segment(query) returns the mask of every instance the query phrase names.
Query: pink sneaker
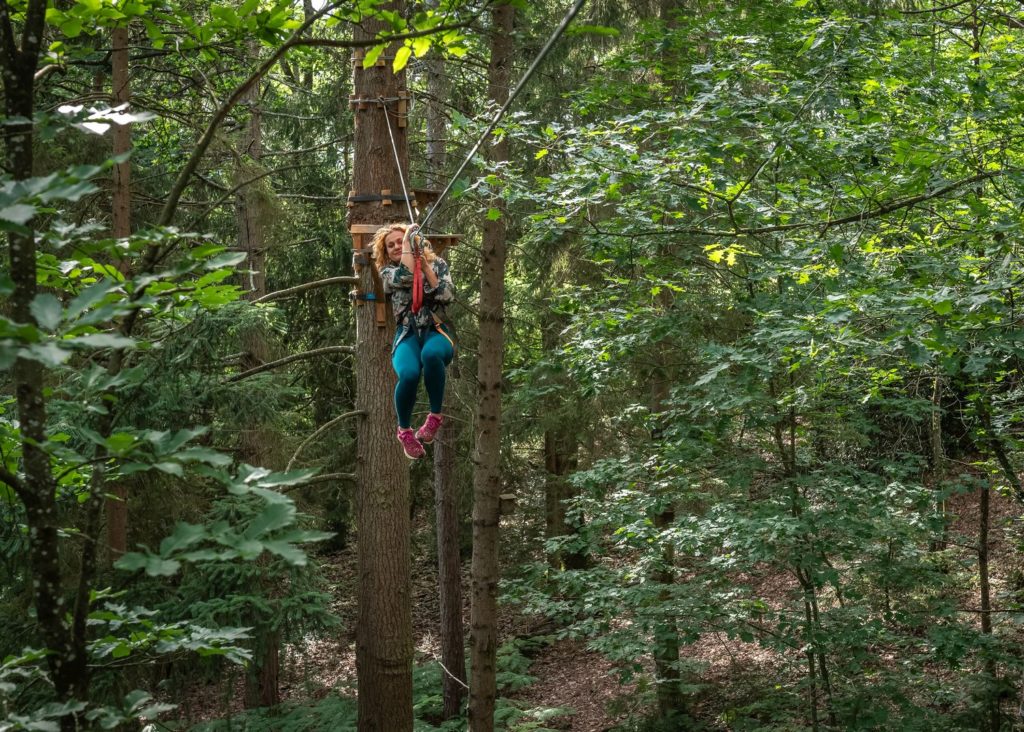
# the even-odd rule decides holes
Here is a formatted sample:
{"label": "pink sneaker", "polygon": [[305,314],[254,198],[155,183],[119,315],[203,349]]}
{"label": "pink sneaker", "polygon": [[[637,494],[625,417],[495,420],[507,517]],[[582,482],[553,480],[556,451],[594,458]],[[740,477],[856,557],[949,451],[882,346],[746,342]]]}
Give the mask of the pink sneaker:
{"label": "pink sneaker", "polygon": [[426,445],[432,443],[441,427],[443,423],[443,416],[429,413],[423,425],[416,431],[416,438]]}
{"label": "pink sneaker", "polygon": [[408,458],[413,460],[421,458],[426,454],[423,446],[416,437],[411,428],[403,429],[399,427],[396,435],[402,446],[405,454]]}

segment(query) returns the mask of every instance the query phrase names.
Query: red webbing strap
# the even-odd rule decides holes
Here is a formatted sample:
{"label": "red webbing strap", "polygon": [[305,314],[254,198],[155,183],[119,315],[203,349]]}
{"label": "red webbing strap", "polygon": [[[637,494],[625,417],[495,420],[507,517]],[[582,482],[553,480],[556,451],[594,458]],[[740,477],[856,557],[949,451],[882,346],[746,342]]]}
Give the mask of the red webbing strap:
{"label": "red webbing strap", "polygon": [[420,257],[416,257],[414,266],[413,277],[412,306],[412,312],[417,313],[421,309],[423,300],[423,282],[422,261]]}
{"label": "red webbing strap", "polygon": [[412,304],[411,308],[413,313],[418,313],[422,306],[424,297],[423,288],[422,253],[416,241],[416,234],[411,237],[411,247],[413,251],[414,261],[412,292]]}

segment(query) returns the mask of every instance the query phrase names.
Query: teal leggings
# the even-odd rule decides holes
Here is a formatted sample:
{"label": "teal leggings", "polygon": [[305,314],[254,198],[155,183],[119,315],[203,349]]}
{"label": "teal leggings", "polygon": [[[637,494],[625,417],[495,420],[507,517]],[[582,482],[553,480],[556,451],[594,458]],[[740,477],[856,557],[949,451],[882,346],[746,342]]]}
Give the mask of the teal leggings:
{"label": "teal leggings", "polygon": [[420,377],[422,371],[432,413],[438,414],[442,413],[446,379],[446,369],[453,359],[454,353],[452,345],[447,338],[433,330],[428,330],[419,336],[415,331],[406,336],[395,348],[392,359],[393,368],[398,377],[394,398],[399,428],[411,428],[412,413],[416,401]]}

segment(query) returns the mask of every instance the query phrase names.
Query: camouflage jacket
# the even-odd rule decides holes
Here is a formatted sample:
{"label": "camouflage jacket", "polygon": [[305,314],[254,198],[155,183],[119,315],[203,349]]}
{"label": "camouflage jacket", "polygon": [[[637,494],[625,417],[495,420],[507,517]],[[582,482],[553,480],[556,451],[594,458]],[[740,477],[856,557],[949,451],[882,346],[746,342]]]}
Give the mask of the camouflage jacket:
{"label": "camouflage jacket", "polygon": [[437,286],[432,288],[424,275],[424,304],[418,313],[412,314],[412,291],[413,273],[402,263],[386,265],[380,272],[385,294],[389,294],[396,319],[396,334],[393,344],[393,348],[415,329],[421,331],[435,328],[434,314],[444,321],[447,306],[454,298],[454,287],[447,262],[438,256],[430,265],[424,262],[425,266],[432,266],[438,280]]}

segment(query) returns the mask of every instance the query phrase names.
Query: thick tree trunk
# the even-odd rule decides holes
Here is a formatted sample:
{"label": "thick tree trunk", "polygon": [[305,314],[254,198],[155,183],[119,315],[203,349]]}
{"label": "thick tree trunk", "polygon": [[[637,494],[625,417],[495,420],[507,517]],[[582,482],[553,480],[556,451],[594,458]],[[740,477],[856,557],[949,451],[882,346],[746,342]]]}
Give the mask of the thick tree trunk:
{"label": "thick tree trunk", "polygon": [[[90,677],[83,638],[75,639],[66,618],[68,611],[63,590],[58,552],[58,521],[55,496],[55,483],[50,467],[50,458],[45,449],[47,413],[44,392],[44,370],[37,361],[18,358],[11,369],[21,433],[24,478],[20,481],[9,479],[26,509],[35,608],[42,639],[49,652],[47,661],[56,696],[59,700],[86,699]],[[46,4],[43,0],[29,0],[21,20],[22,47],[16,47],[7,2],[0,7],[0,70],[3,79],[5,108],[8,119],[32,120],[34,112],[34,80],[42,37]],[[31,222],[28,233],[8,233],[9,273],[15,287],[10,297],[10,316],[18,323],[36,324],[30,306],[37,293],[36,251],[37,244]],[[33,176],[33,127],[31,122],[10,122],[6,128],[5,164],[14,180],[25,180]],[[62,730],[74,730],[77,724],[73,716],[61,719]]]}
{"label": "thick tree trunk", "polygon": [[[235,198],[235,210],[238,249],[246,254],[241,285],[247,300],[256,300],[266,295],[266,247],[264,233],[264,208],[262,196],[254,184],[240,189]],[[263,631],[246,678],[245,705],[249,708],[274,706],[280,702],[279,685],[281,635],[279,631]],[[248,113],[248,118],[239,138],[237,158],[240,162],[235,173],[236,185],[252,178],[262,158],[262,119],[260,102],[261,84],[257,82],[248,89],[240,102]],[[241,459],[250,464],[265,466],[270,462],[274,437],[263,423],[255,420],[241,427],[239,451]],[[242,371],[247,371],[271,360],[270,345],[266,332],[254,325],[241,333]],[[249,50],[253,58],[258,57],[259,46],[251,43]],[[279,588],[264,586],[262,591],[269,594],[280,592]]]}
{"label": "thick tree trunk", "polygon": [[[408,732],[412,730],[412,622],[411,618],[409,481],[408,465],[395,438],[396,423],[392,399],[395,382],[390,360],[393,323],[389,316],[387,328],[377,327],[374,305],[364,303],[357,306],[356,409],[366,413],[357,426],[357,540],[359,581],[356,650],[359,732]],[[374,106],[355,112],[356,124],[352,189],[359,193],[379,193],[382,189],[401,190],[383,110]],[[390,64],[366,69],[355,65],[353,89],[358,98],[393,98],[405,84],[405,73],[393,74]],[[401,219],[405,207],[359,203],[350,210],[349,223],[381,225]],[[408,170],[407,127],[393,127],[403,172]],[[360,292],[374,293],[372,263],[359,266]],[[355,40],[372,39],[382,27],[379,23],[367,23],[354,29]],[[390,9],[401,14],[401,3],[394,3]]]}
{"label": "thick tree trunk", "polygon": [[[128,514],[127,505],[127,485],[122,481],[118,481],[109,486],[110,497],[106,499],[107,540],[110,562],[115,561],[123,555],[127,547]],[[112,214],[112,233],[115,238],[128,238],[131,233],[131,212],[130,161],[123,161],[115,165],[113,171]],[[129,28],[125,26],[113,29],[111,36],[112,44],[111,62],[112,66],[112,102],[114,106],[130,103],[129,70]],[[114,156],[122,155],[130,151],[132,142],[130,125],[115,125],[112,131]],[[121,265],[122,274],[127,268]]]}
{"label": "thick tree trunk", "polygon": [[[505,205],[501,199],[494,199],[489,204],[503,213],[502,217],[484,222],[481,258],[481,267],[478,383],[480,391],[476,421],[477,437],[474,482],[471,634],[471,658],[472,676],[469,709],[469,719],[471,732],[489,732],[493,730],[496,692],[497,610],[499,520],[502,369],[504,350],[503,318],[506,251]],[[495,104],[502,105],[508,98],[513,46],[514,7],[502,4],[492,8],[491,57],[489,67],[489,97]],[[499,162],[508,160],[509,148],[507,137],[503,137],[490,149],[489,160]]]}

